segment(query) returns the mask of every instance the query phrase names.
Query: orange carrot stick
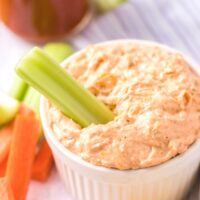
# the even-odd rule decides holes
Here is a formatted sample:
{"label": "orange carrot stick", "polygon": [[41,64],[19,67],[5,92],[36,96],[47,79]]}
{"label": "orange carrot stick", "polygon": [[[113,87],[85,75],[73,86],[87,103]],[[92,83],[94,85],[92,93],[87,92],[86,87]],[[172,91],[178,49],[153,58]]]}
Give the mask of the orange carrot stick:
{"label": "orange carrot stick", "polygon": [[39,181],[46,181],[48,178],[53,165],[53,158],[52,153],[46,140],[44,140],[41,145],[40,149],[37,155],[33,165],[32,178]]}
{"label": "orange carrot stick", "polygon": [[[19,114],[24,115],[30,115],[35,116],[36,113],[33,111],[35,110],[33,110],[23,103],[21,103],[19,111]],[[39,142],[40,140],[41,139],[43,135],[42,131],[42,127],[41,126],[40,135],[38,139]]]}
{"label": "orange carrot stick", "polygon": [[10,186],[6,180],[5,178],[1,178],[0,181],[0,199],[3,200],[14,200],[14,198],[12,190]]}
{"label": "orange carrot stick", "polygon": [[[45,139],[42,143],[39,151],[35,158],[34,163],[32,169],[32,179],[43,182],[47,180],[53,165],[53,158],[52,153]],[[8,157],[6,157],[0,164],[0,177],[4,177],[6,172],[7,163],[8,159]]]}
{"label": "orange carrot stick", "polygon": [[20,116],[21,115],[27,115],[25,116],[29,115],[34,116],[34,111],[31,111],[33,110],[27,107],[27,106],[22,103],[21,103],[19,111]]}
{"label": "orange carrot stick", "polygon": [[8,155],[0,164],[0,177],[4,177],[6,173],[7,163],[8,159]]}
{"label": "orange carrot stick", "polygon": [[40,124],[38,120],[34,116],[30,115],[18,115],[15,120],[13,135],[8,161],[6,172],[6,178],[9,184],[10,184],[13,191],[14,197],[17,200],[25,200],[29,184],[31,177],[32,167],[34,159],[36,146],[38,140],[40,128]]}
{"label": "orange carrot stick", "polygon": [[0,163],[4,161],[4,160],[8,155],[10,147],[12,135],[13,129],[13,123],[9,123],[9,124],[1,129],[0,130]]}

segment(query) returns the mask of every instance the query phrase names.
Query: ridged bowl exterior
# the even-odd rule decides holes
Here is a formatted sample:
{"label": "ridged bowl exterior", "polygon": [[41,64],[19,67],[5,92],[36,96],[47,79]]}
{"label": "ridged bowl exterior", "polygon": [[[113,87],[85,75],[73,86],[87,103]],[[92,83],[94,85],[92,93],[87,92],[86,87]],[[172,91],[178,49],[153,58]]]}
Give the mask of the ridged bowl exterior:
{"label": "ridged bowl exterior", "polygon": [[[166,169],[161,173],[156,172],[147,177],[146,173],[137,175],[137,170],[130,170],[134,172],[127,177],[127,181],[116,175],[117,174],[104,175],[100,172],[96,171],[91,173],[85,169],[85,166],[76,165],[75,163],[70,163],[70,160],[62,157],[60,154],[51,143],[49,143],[53,151],[54,156],[56,163],[57,168],[66,186],[69,193],[70,193],[74,200],[181,200],[185,195],[188,191],[192,185],[199,167],[199,161],[200,157],[198,154],[200,151],[200,143],[198,150],[197,154],[189,160],[179,165],[173,169]],[[148,168],[147,171],[152,169]],[[136,176],[134,179],[134,175]]]}
{"label": "ridged bowl exterior", "polygon": [[[46,100],[42,97],[41,104],[41,118],[46,138],[52,150],[56,162],[57,168],[69,192],[75,200],[181,200],[189,190],[194,181],[199,168],[200,158],[200,140],[196,141],[186,152],[158,166],[144,169],[120,171],[120,170],[109,169],[102,167],[95,166],[83,160],[69,151],[61,144],[57,140],[54,135],[48,124],[46,113]],[[174,50],[159,44],[144,41],[126,40],[119,40],[109,42],[136,42],[151,45],[155,45],[175,51]],[[189,59],[189,63],[193,66],[197,66],[194,62]],[[198,72],[198,69],[194,69]]]}

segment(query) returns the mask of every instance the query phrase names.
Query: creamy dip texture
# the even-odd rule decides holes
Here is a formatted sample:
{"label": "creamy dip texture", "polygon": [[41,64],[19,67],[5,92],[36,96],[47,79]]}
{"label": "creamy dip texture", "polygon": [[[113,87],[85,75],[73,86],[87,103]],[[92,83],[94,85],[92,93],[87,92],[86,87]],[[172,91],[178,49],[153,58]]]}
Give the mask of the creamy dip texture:
{"label": "creamy dip texture", "polygon": [[99,99],[109,106],[113,111],[116,116],[114,120],[104,125],[98,125],[92,124],[88,127],[83,129],[77,124],[70,119],[66,117],[57,109],[48,102],[48,119],[50,126],[58,139],[65,147],[85,160],[95,165],[103,166],[108,168],[127,169],[133,169],[149,167],[162,163],[187,150],[192,143],[199,137],[200,123],[200,78],[192,70],[189,65],[179,53],[171,52],[157,46],[140,44],[131,42],[116,44],[108,44],[101,46],[90,46],[66,64],[65,69],[76,79],[88,89]]}

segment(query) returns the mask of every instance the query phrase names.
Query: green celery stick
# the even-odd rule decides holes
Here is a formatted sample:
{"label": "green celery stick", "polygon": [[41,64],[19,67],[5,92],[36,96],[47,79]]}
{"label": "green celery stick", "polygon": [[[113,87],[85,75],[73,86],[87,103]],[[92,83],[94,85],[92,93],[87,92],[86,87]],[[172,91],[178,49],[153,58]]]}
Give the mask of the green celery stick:
{"label": "green celery stick", "polygon": [[9,94],[12,97],[20,101],[22,101],[25,95],[28,88],[28,84],[19,77],[16,75],[15,74],[14,80],[11,87]]}
{"label": "green celery stick", "polygon": [[[27,91],[23,101],[23,103],[35,112],[37,118],[40,119],[40,98],[41,96],[39,92],[33,88],[31,87],[29,87],[28,91]],[[39,139],[39,143],[43,137],[44,137],[42,127],[41,129]]]}
{"label": "green celery stick", "polygon": [[61,62],[66,58],[71,55],[74,51],[74,50],[69,44],[63,43],[49,43],[47,44],[42,48],[46,51],[44,52],[46,52],[53,58],[58,62],[60,63]]}
{"label": "green celery stick", "polygon": [[[44,50],[55,59],[59,62],[63,61],[63,60],[74,52],[73,48],[69,45],[65,43],[49,43],[44,46]],[[19,76],[15,75],[14,80],[9,93],[10,96],[20,101],[22,101],[25,96],[27,91],[29,87],[27,83],[20,78]]]}
{"label": "green celery stick", "polygon": [[14,118],[17,113],[19,109],[19,102],[13,98],[10,97],[3,93],[0,93],[0,126],[5,124],[12,120]]}
{"label": "green celery stick", "polygon": [[[62,62],[63,60],[74,52],[73,48],[67,44],[63,43],[47,43],[43,48],[52,58],[59,62]],[[23,99],[24,104],[33,110],[36,114],[39,120],[40,118],[40,114],[39,110],[40,104],[40,94],[38,91],[31,87],[29,87]],[[39,141],[41,141],[43,137],[43,131],[41,130],[40,134]]]}
{"label": "green celery stick", "polygon": [[35,112],[37,117],[38,117],[39,120],[40,116],[39,112],[40,102],[40,96],[41,96],[39,92],[33,88],[31,87],[29,87],[28,91],[27,91],[23,101],[25,105],[26,105],[30,108]]}
{"label": "green celery stick", "polygon": [[17,74],[29,84],[45,96],[59,108],[64,114],[72,119],[77,122],[80,126],[85,127],[92,123],[99,124],[103,124],[111,121],[114,117],[113,113],[101,102],[93,95],[80,84],[71,77],[62,67],[46,53],[42,50],[36,47],[35,47],[19,62],[16,68]]}
{"label": "green celery stick", "polygon": [[127,2],[127,0],[95,0],[95,2],[97,6],[98,9],[102,12],[110,11],[111,10],[117,7],[123,3]]}
{"label": "green celery stick", "polygon": [[[43,48],[52,58],[59,62],[62,62],[63,60],[74,52],[73,48],[69,45],[65,43],[47,43]],[[23,100],[25,104],[29,107],[34,110],[38,118],[39,116],[39,111],[40,97],[40,93],[36,90],[31,87],[29,87],[25,95],[24,100]]]}

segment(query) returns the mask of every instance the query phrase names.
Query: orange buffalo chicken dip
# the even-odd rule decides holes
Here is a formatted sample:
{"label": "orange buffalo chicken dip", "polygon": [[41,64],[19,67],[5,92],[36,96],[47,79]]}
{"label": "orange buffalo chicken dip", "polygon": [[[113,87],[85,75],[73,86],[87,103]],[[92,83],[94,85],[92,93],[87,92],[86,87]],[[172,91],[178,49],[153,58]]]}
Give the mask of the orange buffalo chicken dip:
{"label": "orange buffalo chicken dip", "polygon": [[160,164],[186,151],[195,140],[200,136],[199,132],[200,128],[200,78],[190,67],[189,63],[177,52],[173,52],[157,46],[134,43],[127,43],[99,45],[90,46],[66,63],[65,68],[70,74],[88,89],[99,99],[107,105],[114,112],[115,116],[114,120],[106,124],[92,124],[86,128],[82,128],[72,120],[66,117],[54,106],[48,103],[48,119],[50,126],[57,138],[67,149],[76,154],[83,159],[95,165],[119,169],[131,169],[144,168]]}

